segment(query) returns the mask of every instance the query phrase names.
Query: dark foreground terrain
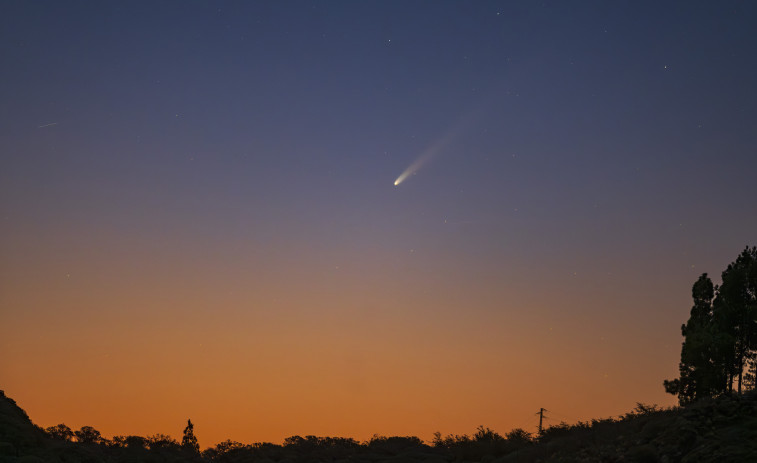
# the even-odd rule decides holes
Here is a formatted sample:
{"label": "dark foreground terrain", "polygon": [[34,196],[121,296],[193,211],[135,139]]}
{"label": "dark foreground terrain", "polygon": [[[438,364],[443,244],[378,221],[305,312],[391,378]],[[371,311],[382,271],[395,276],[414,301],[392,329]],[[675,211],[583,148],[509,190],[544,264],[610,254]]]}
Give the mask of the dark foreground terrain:
{"label": "dark foreground terrain", "polygon": [[182,439],[183,444],[166,435],[142,436],[116,436],[111,439],[102,438],[96,430],[87,426],[73,432],[64,425],[43,429],[33,424],[25,412],[0,391],[0,462],[93,462],[299,462],[434,463],[457,462],[665,462],[757,462],[757,396],[754,392],[738,397],[723,397],[705,400],[683,407],[664,410],[640,404],[635,410],[621,417],[550,427],[539,437],[517,429],[503,436],[482,426],[471,436],[438,436],[430,443],[425,443],[416,437],[375,437],[363,443],[347,438],[292,436],[281,445],[265,443],[245,444],[228,441],[202,451],[197,451],[195,439]]}

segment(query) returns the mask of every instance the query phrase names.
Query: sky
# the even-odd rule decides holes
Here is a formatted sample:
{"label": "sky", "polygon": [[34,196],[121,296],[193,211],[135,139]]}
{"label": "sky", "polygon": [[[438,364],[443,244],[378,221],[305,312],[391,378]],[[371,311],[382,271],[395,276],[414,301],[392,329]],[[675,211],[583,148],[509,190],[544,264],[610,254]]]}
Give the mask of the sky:
{"label": "sky", "polygon": [[93,426],[106,436],[168,434],[178,438],[189,417],[203,448],[225,440],[280,443],[291,435],[343,436],[364,440],[374,435],[471,434],[481,424],[503,434],[516,426],[535,432],[540,407],[548,409],[545,425],[616,416],[643,404],[673,405],[661,382],[677,376],[682,325],[691,310],[691,286],[704,271],[719,282],[720,274],[747,245],[757,245],[757,3],[748,1],[617,2],[507,1],[56,2],[0,2],[0,352],[0,386],[40,425]]}

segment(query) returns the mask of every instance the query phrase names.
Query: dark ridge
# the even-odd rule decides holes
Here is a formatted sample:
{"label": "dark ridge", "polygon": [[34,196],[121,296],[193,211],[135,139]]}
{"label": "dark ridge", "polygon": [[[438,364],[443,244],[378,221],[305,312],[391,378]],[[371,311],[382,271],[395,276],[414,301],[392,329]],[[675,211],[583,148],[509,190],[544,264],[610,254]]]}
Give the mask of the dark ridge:
{"label": "dark ridge", "polygon": [[20,452],[41,447],[47,439],[47,437],[42,429],[33,424],[25,411],[18,406],[14,400],[6,396],[4,391],[0,390],[0,462],[5,461],[3,458],[16,455]]}
{"label": "dark ridge", "polygon": [[503,436],[482,425],[473,435],[436,435],[432,442],[425,443],[417,437],[377,436],[363,443],[350,438],[306,436],[291,436],[281,445],[266,443],[245,444],[227,441],[201,451],[194,444],[191,422],[185,430],[184,444],[166,435],[101,437],[99,432],[87,425],[74,432],[62,423],[43,430],[32,423],[26,413],[0,391],[0,463],[70,462],[91,463],[149,462],[290,463],[308,462],[369,463],[444,463],[480,462],[484,463],[591,462],[730,463],[757,462],[757,393],[751,391],[741,395],[728,395],[700,400],[683,406],[664,409],[640,404],[632,411],[622,416],[572,424],[563,423],[545,429],[541,435],[533,435],[521,429],[515,429]]}

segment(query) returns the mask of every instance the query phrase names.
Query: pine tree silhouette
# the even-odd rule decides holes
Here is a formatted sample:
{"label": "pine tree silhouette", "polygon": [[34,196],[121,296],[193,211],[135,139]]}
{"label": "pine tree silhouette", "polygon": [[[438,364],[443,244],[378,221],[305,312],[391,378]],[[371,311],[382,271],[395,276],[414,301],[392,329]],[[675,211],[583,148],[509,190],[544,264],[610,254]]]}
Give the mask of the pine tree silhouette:
{"label": "pine tree silhouette", "polygon": [[194,426],[189,418],[187,425],[183,432],[182,447],[193,452],[199,453],[199,444],[197,439],[193,431]]}

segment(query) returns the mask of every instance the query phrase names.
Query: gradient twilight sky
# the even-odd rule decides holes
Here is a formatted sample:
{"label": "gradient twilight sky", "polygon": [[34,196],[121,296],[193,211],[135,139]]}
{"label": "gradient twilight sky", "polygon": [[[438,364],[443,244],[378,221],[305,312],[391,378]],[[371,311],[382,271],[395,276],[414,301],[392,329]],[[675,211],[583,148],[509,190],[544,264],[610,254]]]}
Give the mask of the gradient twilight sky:
{"label": "gradient twilight sky", "polygon": [[[677,376],[681,325],[689,317],[691,285],[703,271],[716,278],[746,245],[757,245],[757,3],[749,1],[621,2],[444,2],[438,1],[168,2],[4,1],[0,7],[0,386],[40,425],[93,426],[106,435],[167,433],[177,438],[190,417],[203,447],[225,440],[281,442],[286,436],[307,434],[369,438],[372,434],[432,436],[432,432],[470,433],[483,424],[503,433],[516,426],[534,431],[539,407],[550,409],[548,425],[622,414],[639,402],[672,405],[661,380]],[[394,181],[414,162],[416,166],[397,187]]]}

